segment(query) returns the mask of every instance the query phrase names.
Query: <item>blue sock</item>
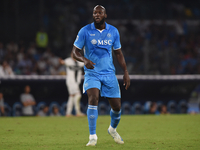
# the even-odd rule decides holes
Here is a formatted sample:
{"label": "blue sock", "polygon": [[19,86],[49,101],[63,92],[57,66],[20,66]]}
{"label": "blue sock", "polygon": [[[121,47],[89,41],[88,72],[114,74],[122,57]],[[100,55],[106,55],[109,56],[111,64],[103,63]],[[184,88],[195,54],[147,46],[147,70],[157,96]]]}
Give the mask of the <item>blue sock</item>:
{"label": "blue sock", "polygon": [[98,117],[98,113],[97,106],[89,105],[88,104],[87,115],[88,120],[89,128],[90,135],[96,134],[96,122]]}
{"label": "blue sock", "polygon": [[111,121],[111,125],[110,123],[111,127],[116,128],[117,128],[118,125],[121,117],[121,110],[119,111],[114,111],[112,108],[110,111]]}

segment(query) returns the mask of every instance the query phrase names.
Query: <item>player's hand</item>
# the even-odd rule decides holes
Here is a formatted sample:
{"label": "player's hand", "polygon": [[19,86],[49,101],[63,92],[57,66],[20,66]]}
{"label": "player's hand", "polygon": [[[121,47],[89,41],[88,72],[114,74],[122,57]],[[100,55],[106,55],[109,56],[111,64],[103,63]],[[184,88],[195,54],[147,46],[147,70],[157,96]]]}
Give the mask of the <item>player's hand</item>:
{"label": "player's hand", "polygon": [[92,66],[96,64],[86,58],[84,58],[84,64],[87,69],[94,69],[94,66]]}
{"label": "player's hand", "polygon": [[64,62],[60,57],[59,59],[59,63],[63,65],[64,63]]}
{"label": "player's hand", "polygon": [[129,88],[130,84],[130,80],[128,71],[127,70],[124,72],[123,81],[124,82],[123,85],[124,85],[126,90]]}

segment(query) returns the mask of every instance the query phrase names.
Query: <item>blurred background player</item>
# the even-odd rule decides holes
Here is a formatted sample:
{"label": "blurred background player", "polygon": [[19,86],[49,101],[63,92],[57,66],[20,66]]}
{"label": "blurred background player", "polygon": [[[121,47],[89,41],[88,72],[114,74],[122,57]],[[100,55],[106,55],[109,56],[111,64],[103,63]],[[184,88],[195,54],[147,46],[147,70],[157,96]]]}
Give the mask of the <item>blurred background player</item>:
{"label": "blurred background player", "polygon": [[0,92],[0,116],[4,116],[4,112],[5,114],[4,109],[4,103],[3,94],[4,93]]}
{"label": "blurred background player", "polygon": [[80,109],[80,105],[81,93],[79,87],[81,81],[82,71],[84,64],[84,63],[76,61],[76,60],[72,58],[72,54],[71,52],[71,57],[64,59],[66,60],[59,59],[60,64],[65,65],[66,67],[66,83],[69,95],[66,112],[66,116],[68,117],[72,116],[73,105],[74,107],[75,105],[76,116],[84,116],[86,115],[82,113]]}
{"label": "blurred background player", "polygon": [[31,89],[29,85],[27,85],[26,87],[25,85],[24,92],[25,93],[21,94],[20,99],[23,105],[23,109],[22,110],[23,116],[33,116],[34,114],[33,106],[37,105],[36,104],[35,100],[32,94],[30,94]]}

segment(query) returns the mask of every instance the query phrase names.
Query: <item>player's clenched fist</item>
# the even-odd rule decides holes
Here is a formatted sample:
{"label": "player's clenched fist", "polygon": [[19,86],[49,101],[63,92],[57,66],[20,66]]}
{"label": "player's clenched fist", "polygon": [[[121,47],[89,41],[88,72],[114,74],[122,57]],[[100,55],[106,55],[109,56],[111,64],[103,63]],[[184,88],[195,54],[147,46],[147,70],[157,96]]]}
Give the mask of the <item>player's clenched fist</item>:
{"label": "player's clenched fist", "polygon": [[87,69],[94,69],[94,66],[92,66],[96,64],[86,58],[84,58],[84,64]]}

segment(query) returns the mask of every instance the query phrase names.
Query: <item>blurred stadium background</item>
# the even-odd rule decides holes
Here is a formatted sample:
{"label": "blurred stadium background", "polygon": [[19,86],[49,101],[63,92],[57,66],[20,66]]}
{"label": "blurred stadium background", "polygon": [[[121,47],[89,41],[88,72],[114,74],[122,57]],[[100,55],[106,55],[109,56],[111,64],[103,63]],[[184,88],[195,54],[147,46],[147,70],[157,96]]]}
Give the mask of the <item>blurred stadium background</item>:
{"label": "blurred stadium background", "polygon": [[[152,102],[157,103],[157,110],[163,104],[167,106],[169,113],[199,113],[200,93],[200,0],[193,1],[183,0],[172,0],[164,1],[156,0],[152,1],[146,0],[78,0],[7,0],[0,0],[0,68],[10,68],[12,73],[5,72],[0,75],[0,90],[4,95],[6,115],[11,116],[19,116],[21,111],[20,96],[23,91],[25,85],[30,85],[31,91],[37,103],[35,111],[39,110],[41,102],[43,102],[50,106],[57,105],[64,116],[65,105],[68,97],[67,88],[65,84],[65,70],[64,66],[59,65],[58,58],[65,58],[69,56],[72,48],[72,46],[79,29],[85,25],[92,22],[92,9],[97,3],[105,6],[108,16],[107,22],[117,27],[121,36],[122,49],[127,63],[128,70],[131,76],[131,87],[126,92],[122,85],[122,71],[114,60],[116,68],[116,73],[119,80],[122,92],[122,110],[123,114],[142,114],[147,113]],[[99,105],[99,114],[108,114],[109,107],[107,101],[101,97]],[[81,102],[82,111],[86,112],[87,104],[87,96],[83,95]],[[38,37],[43,36],[43,41]]]}

